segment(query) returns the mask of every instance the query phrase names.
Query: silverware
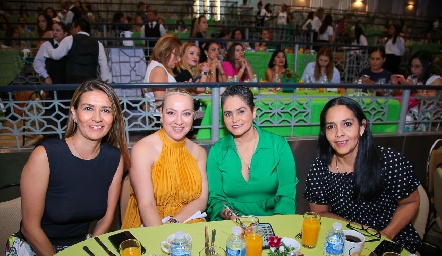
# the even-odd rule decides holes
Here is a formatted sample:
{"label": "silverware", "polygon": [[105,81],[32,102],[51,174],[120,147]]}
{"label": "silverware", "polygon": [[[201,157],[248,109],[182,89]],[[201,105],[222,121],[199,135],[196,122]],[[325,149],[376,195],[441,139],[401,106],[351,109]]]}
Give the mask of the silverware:
{"label": "silverware", "polygon": [[209,254],[209,249],[210,251],[209,244],[209,237],[208,230],[208,226],[205,226],[205,249],[206,247],[205,251],[206,255]]}
{"label": "silverware", "polygon": [[302,239],[302,230],[294,237],[297,239]]}
{"label": "silverware", "polygon": [[94,237],[94,238],[101,247],[105,250],[108,255],[112,256],[116,256],[113,252],[109,250],[105,244],[97,237]]}
{"label": "silverware", "polygon": [[87,255],[94,256],[96,255],[92,252],[91,251],[87,246],[83,246],[83,250],[87,252],[89,254]]}
{"label": "silverware", "polygon": [[213,229],[212,231],[212,235],[210,249],[210,254],[215,254],[214,244],[215,242],[216,233],[216,229]]}

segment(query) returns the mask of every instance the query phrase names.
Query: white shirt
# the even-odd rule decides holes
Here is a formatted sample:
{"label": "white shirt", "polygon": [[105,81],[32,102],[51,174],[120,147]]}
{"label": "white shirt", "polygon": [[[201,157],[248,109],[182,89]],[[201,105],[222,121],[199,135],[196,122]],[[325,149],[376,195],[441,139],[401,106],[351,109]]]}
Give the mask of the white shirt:
{"label": "white shirt", "polygon": [[[73,36],[71,35],[64,38],[57,49],[53,49],[52,47],[47,47],[44,52],[44,57],[53,59],[58,60],[62,58],[67,55],[72,46],[73,42]],[[98,42],[99,48],[98,62],[99,62],[101,78],[103,81],[110,80],[110,75],[109,68],[107,62],[107,57],[103,46],[101,42]],[[88,33],[81,31],[77,34],[82,34],[90,36]],[[40,49],[43,48],[44,47],[40,47]]]}
{"label": "white shirt", "polygon": [[[45,60],[46,62],[46,58],[44,57],[44,53],[46,48],[53,48],[51,43],[49,41],[45,41],[40,47],[37,53],[33,63],[33,67],[36,72],[42,77],[45,78],[49,77],[49,75],[45,67],[46,67]],[[56,44],[60,44],[59,42],[55,41]]]}
{"label": "white shirt", "polygon": [[319,34],[319,40],[329,41],[329,36],[334,36],[334,31],[332,26],[328,26],[324,33],[323,34]]}
{"label": "white shirt", "polygon": [[312,21],[311,24],[312,22],[312,28],[314,31],[318,31],[318,30],[321,26],[322,25],[322,21],[316,16],[315,16]]}
{"label": "white shirt", "polygon": [[[141,31],[140,36],[142,38],[146,37],[145,34],[145,26],[150,26],[151,23],[154,28],[157,23],[157,22],[154,21],[155,22],[148,22],[146,24],[141,27]],[[161,37],[165,35],[166,33],[166,31],[163,25],[160,24],[159,26],[160,34]],[[145,44],[145,42],[143,39],[143,44]]]}
{"label": "white shirt", "polygon": [[385,50],[386,54],[393,54],[397,56],[403,56],[405,52],[405,43],[403,38],[399,36],[398,36],[395,44],[392,43],[393,39],[388,39],[388,40],[385,45]]}
{"label": "white shirt", "polygon": [[287,23],[287,12],[279,12],[277,20],[277,24],[280,25],[286,25]]}
{"label": "white shirt", "polygon": [[[352,45],[363,46],[368,46],[368,42],[365,36],[364,35],[360,35],[359,40],[359,45],[356,41],[356,40],[352,42]],[[359,54],[364,50],[352,50],[352,53],[355,54]]]}
{"label": "white shirt", "polygon": [[72,5],[67,12],[65,20],[66,25],[67,24],[71,24],[73,20],[74,16],[74,14],[71,10],[74,6]]}
{"label": "white shirt", "polygon": [[[311,79],[313,83],[319,82],[320,81],[315,81],[314,72],[316,62],[312,62],[308,64],[304,70],[302,77],[302,80],[305,80],[307,76],[308,75]],[[339,70],[335,67],[334,66],[333,77],[331,82],[328,83],[340,83],[340,75]]]}

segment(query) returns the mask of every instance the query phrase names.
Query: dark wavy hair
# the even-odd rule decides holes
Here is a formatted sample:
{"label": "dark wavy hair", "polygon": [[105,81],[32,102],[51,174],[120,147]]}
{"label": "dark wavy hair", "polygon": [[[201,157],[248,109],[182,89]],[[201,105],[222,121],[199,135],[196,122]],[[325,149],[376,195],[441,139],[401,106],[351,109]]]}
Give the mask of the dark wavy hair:
{"label": "dark wavy hair", "polygon": [[234,42],[229,48],[226,54],[226,55],[225,61],[227,61],[231,63],[233,68],[235,68],[235,50],[236,46],[240,46],[244,49],[243,45],[242,44],[238,42]]}
{"label": "dark wavy hair", "polygon": [[335,106],[345,106],[352,111],[360,126],[362,126],[365,119],[365,132],[359,137],[358,150],[354,165],[354,191],[353,198],[357,200],[371,201],[380,196],[384,189],[384,186],[382,177],[382,170],[383,166],[381,161],[380,153],[372,135],[369,122],[360,105],[352,99],[345,97],[339,97],[331,100],[325,105],[320,115],[320,132],[318,138],[319,159],[328,165],[330,165],[335,152],[326,137],[326,117],[329,110]]}
{"label": "dark wavy hair", "polygon": [[253,94],[251,90],[249,88],[242,85],[232,85],[226,88],[226,89],[221,96],[221,105],[223,108],[226,101],[229,97],[232,97],[237,96],[241,98],[251,110],[252,112],[255,106],[253,99]]}
{"label": "dark wavy hair", "polygon": [[286,60],[285,63],[284,68],[288,68],[287,59],[287,57],[284,51],[280,49],[276,50],[275,50],[272,55],[269,61],[268,67],[271,68],[275,67],[274,60],[279,53],[281,52],[283,53]]}
{"label": "dark wavy hair", "polygon": [[[433,57],[430,51],[422,50],[420,50],[411,56],[409,63],[410,67],[413,59],[417,59],[421,62],[422,68],[422,73],[418,78],[418,82],[422,82],[423,85],[425,85],[427,81],[431,76],[433,73]],[[410,72],[411,74],[411,69]]]}
{"label": "dark wavy hair", "polygon": [[324,19],[322,23],[322,24],[318,30],[319,35],[320,34],[324,34],[326,31],[328,27],[328,26],[332,26],[332,24],[333,20],[331,15],[330,14],[326,14]]}

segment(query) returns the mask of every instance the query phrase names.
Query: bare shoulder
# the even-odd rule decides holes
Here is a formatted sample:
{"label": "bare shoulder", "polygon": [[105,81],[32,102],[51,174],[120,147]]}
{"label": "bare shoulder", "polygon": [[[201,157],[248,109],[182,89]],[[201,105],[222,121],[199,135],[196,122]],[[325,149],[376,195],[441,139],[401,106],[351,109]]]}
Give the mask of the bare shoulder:
{"label": "bare shoulder", "polygon": [[135,153],[142,152],[143,154],[150,155],[155,155],[160,153],[162,148],[162,142],[158,134],[158,132],[154,132],[156,133],[147,136],[140,140],[133,146],[132,151],[133,155]]}
{"label": "bare shoulder", "polygon": [[205,149],[201,146],[197,144],[191,140],[187,139],[189,140],[186,140],[186,147],[193,156],[199,161],[207,158],[207,154]]}

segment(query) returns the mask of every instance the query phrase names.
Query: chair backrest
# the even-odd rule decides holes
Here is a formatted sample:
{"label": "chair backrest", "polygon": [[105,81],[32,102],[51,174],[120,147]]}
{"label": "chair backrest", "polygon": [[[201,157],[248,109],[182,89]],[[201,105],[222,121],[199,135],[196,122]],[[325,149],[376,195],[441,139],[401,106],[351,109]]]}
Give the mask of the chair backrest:
{"label": "chair backrest", "polygon": [[5,250],[6,241],[8,237],[18,231],[20,227],[21,215],[21,197],[8,201],[0,203],[0,251],[2,254]]}
{"label": "chair backrest", "polygon": [[124,218],[129,200],[130,196],[130,186],[131,188],[130,178],[128,174],[124,179],[122,183],[120,197],[120,203],[119,201],[120,209],[120,217],[121,223]]}
{"label": "chair backrest", "polygon": [[420,198],[420,203],[419,208],[417,213],[412,220],[412,223],[414,227],[418,233],[422,240],[426,232],[426,229],[429,211],[429,200],[426,192],[422,185],[418,185],[418,190]]}
{"label": "chair backrest", "polygon": [[437,139],[431,147],[427,163],[427,178],[428,194],[431,202],[433,202],[433,196],[434,190],[433,183],[434,173],[436,169],[439,165],[442,165],[442,139]]}
{"label": "chair backrest", "polygon": [[442,167],[438,167],[440,168],[437,168],[434,174],[434,207],[436,211],[436,222],[440,229],[442,229]]}

